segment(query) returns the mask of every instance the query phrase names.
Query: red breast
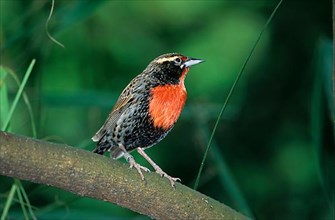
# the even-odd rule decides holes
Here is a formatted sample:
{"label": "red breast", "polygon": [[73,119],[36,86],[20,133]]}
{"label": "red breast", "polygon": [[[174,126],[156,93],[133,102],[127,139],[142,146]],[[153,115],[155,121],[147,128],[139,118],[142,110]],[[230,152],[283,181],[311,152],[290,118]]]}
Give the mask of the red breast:
{"label": "red breast", "polygon": [[181,113],[185,103],[187,95],[186,89],[184,85],[184,81],[185,77],[189,70],[188,66],[184,70],[179,80],[179,84],[171,85],[163,85],[154,87],[151,91],[151,100],[149,103],[149,112],[152,119],[155,127],[166,129],[166,130],[170,128],[175,124]]}

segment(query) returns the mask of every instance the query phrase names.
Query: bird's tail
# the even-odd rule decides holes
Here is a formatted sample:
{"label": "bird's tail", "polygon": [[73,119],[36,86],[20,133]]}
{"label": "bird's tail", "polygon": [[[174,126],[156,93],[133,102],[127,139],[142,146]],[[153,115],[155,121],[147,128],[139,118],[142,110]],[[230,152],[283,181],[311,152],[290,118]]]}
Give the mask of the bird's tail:
{"label": "bird's tail", "polygon": [[106,140],[106,138],[101,138],[103,139],[99,140],[97,144],[95,149],[91,152],[102,155],[105,154],[106,151],[110,151],[111,157],[115,159],[117,159],[121,157],[124,153],[121,148],[118,147],[116,143],[112,142]]}
{"label": "bird's tail", "polygon": [[98,146],[91,152],[102,155],[108,150],[105,148],[103,149]]}
{"label": "bird's tail", "polygon": [[96,148],[91,152],[102,155],[107,151],[108,151],[108,148],[101,148],[100,146],[96,146]]}
{"label": "bird's tail", "polygon": [[108,141],[105,140],[105,138],[102,138],[97,144],[95,150],[94,148],[93,153],[99,154],[102,155],[107,151],[111,149],[112,148],[112,144]]}

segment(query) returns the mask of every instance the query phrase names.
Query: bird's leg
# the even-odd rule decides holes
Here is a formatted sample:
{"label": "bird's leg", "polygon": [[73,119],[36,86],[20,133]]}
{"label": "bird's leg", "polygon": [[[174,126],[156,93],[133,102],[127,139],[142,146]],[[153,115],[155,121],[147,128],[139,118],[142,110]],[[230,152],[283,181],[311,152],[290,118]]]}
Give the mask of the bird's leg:
{"label": "bird's leg", "polygon": [[181,181],[180,178],[171,177],[160,168],[149,156],[145,153],[143,149],[139,147],[140,148],[137,148],[138,153],[146,159],[152,166],[155,170],[160,176],[165,177],[170,181],[172,187],[175,188],[175,182],[177,181]]}
{"label": "bird's leg", "polygon": [[140,175],[142,180],[144,180],[145,179],[143,174],[141,170],[141,169],[145,171],[145,172],[149,172],[151,171],[147,168],[137,163],[131,154],[127,152],[123,145],[119,146],[121,150],[122,150],[124,154],[123,157],[129,162],[130,166],[130,168],[135,167],[138,172]]}

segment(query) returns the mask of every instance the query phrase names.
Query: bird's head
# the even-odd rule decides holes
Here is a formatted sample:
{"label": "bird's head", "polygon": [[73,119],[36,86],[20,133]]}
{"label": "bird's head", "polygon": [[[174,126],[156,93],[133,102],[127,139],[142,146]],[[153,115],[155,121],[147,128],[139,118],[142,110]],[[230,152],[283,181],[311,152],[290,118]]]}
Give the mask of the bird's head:
{"label": "bird's head", "polygon": [[165,54],[158,57],[153,60],[148,66],[146,70],[156,78],[165,83],[177,84],[182,80],[184,80],[185,76],[187,73],[190,67],[199,63],[204,62],[204,60],[192,58],[176,53],[168,53],[170,54]]}

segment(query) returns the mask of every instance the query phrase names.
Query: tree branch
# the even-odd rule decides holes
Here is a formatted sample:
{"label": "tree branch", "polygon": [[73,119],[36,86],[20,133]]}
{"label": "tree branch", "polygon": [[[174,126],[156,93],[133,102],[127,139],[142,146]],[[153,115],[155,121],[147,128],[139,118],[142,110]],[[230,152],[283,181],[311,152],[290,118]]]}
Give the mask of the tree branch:
{"label": "tree branch", "polygon": [[176,190],[173,190],[169,182],[165,179],[160,178],[157,174],[147,173],[145,175],[146,181],[142,181],[137,172],[133,169],[129,169],[128,165],[114,160],[63,144],[56,144],[16,135],[0,131],[0,175],[4,175],[42,184],[50,185],[83,196],[94,198],[105,201],[111,202],[156,219],[248,219],[232,209],[200,193],[178,183],[176,185]]}

